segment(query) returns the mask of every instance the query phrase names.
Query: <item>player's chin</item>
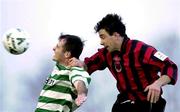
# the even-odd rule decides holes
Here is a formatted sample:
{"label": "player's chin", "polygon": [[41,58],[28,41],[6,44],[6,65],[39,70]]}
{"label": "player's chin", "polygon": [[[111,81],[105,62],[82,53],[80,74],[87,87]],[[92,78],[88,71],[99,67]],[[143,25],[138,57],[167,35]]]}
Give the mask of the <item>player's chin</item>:
{"label": "player's chin", "polygon": [[54,55],[52,59],[53,61],[57,61],[56,57]]}
{"label": "player's chin", "polygon": [[108,46],[106,49],[110,52],[113,52],[112,49],[111,50]]}

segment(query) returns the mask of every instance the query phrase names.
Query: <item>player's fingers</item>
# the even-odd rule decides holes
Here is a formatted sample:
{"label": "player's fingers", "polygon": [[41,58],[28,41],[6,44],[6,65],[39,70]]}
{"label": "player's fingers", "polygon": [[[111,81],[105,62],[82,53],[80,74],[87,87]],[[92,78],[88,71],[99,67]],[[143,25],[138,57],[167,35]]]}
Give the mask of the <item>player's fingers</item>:
{"label": "player's fingers", "polygon": [[147,96],[147,101],[150,101],[151,95],[151,90],[149,90]]}
{"label": "player's fingers", "polygon": [[155,95],[153,90],[151,90],[150,101],[151,103],[155,103],[154,102]]}
{"label": "player's fingers", "polygon": [[71,68],[71,66],[76,66],[77,64],[77,60],[74,58],[72,58],[68,60],[68,64]]}
{"label": "player's fingers", "polygon": [[149,86],[148,86],[144,89],[144,93],[145,92],[149,93],[147,95],[147,101],[151,100],[150,99],[150,91],[147,90],[149,90]]}
{"label": "player's fingers", "polygon": [[155,92],[154,103],[155,103],[159,100],[160,94],[160,93],[157,89]]}
{"label": "player's fingers", "polygon": [[149,88],[148,89],[148,85],[144,90],[144,92],[147,92]]}
{"label": "player's fingers", "polygon": [[160,92],[157,90],[152,90],[151,101],[151,103],[155,103],[159,100]]}

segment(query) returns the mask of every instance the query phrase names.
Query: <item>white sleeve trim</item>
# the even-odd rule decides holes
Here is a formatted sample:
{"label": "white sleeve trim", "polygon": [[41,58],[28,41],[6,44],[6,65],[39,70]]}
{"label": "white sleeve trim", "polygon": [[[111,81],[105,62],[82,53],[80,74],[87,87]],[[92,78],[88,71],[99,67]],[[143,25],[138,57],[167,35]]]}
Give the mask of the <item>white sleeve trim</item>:
{"label": "white sleeve trim", "polygon": [[74,83],[74,82],[79,80],[84,82],[84,83],[86,87],[87,88],[88,88],[88,84],[89,85],[87,81],[87,78],[81,76],[77,76],[72,78],[72,83]]}

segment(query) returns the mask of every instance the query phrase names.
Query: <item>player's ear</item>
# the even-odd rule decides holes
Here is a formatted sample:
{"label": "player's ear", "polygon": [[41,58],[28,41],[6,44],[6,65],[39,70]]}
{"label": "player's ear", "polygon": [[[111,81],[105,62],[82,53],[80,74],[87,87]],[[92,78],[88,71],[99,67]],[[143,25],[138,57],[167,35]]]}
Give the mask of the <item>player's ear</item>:
{"label": "player's ear", "polygon": [[120,36],[120,34],[116,32],[114,32],[113,35],[117,40]]}
{"label": "player's ear", "polygon": [[67,51],[66,51],[64,55],[65,55],[66,58],[70,58],[71,56],[71,52]]}
{"label": "player's ear", "polygon": [[116,37],[119,37],[121,35],[119,33],[115,32],[112,34]]}

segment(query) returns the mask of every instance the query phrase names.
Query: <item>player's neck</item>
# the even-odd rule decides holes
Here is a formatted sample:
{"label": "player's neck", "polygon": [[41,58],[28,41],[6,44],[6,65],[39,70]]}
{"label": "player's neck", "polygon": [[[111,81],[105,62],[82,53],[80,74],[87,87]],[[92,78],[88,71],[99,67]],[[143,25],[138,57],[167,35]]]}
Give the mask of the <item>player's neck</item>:
{"label": "player's neck", "polygon": [[68,66],[69,65],[68,60],[70,59],[65,59],[62,61],[58,63],[64,66]]}
{"label": "player's neck", "polygon": [[118,42],[117,40],[116,47],[117,45],[117,50],[120,51],[122,46],[122,44],[124,40],[124,39],[125,38],[121,37],[120,37]]}

